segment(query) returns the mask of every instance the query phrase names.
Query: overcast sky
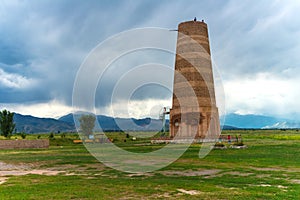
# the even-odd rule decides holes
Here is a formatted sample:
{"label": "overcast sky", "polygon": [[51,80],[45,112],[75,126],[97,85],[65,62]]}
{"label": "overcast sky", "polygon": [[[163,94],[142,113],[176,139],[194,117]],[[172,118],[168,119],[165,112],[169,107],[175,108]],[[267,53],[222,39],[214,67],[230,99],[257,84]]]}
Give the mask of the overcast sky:
{"label": "overcast sky", "polygon": [[[300,73],[300,1],[287,0],[243,1],[234,0],[228,1],[213,0],[201,1],[163,1],[159,0],[139,1],[129,0],[119,1],[33,0],[28,1],[0,0],[0,109],[7,109],[20,113],[43,117],[59,117],[72,111],[72,91],[77,71],[84,60],[95,47],[106,39],[121,32],[136,28],[157,27],[175,30],[180,22],[191,20],[195,17],[208,23],[212,58],[222,78],[226,101],[226,113],[233,112],[243,114],[259,114],[292,118],[300,118],[300,81],[298,77]],[[135,117],[156,116],[157,108],[162,105],[171,106],[171,92],[155,86],[150,90],[147,86],[134,93],[129,108],[130,112],[116,109],[113,114],[117,116],[128,116]],[[129,60],[138,59],[138,64],[156,61],[174,69],[174,55],[165,56],[149,51],[149,60],[145,54],[129,55]],[[112,115],[105,92],[97,92],[97,100],[100,114]],[[166,79],[172,81],[173,73],[166,74]],[[176,32],[172,32],[173,43],[176,44]],[[113,73],[108,71],[109,77],[113,77]],[[115,106],[121,109],[123,105]],[[148,88],[151,92],[145,93]]]}

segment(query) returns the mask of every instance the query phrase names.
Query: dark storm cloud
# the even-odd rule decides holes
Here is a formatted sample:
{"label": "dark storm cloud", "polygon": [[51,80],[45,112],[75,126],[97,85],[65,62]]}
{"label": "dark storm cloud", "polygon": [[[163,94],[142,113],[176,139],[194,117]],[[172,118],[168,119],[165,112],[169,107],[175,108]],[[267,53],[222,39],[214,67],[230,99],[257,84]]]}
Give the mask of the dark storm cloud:
{"label": "dark storm cloud", "polygon": [[[150,12],[156,6],[149,2],[144,4],[135,2],[115,1],[36,1],[4,1],[0,3],[1,16],[0,23],[0,60],[1,68],[8,73],[16,73],[21,76],[38,82],[37,87],[23,91],[8,91],[10,88],[1,87],[1,93],[6,95],[0,99],[0,103],[7,103],[32,101],[33,97],[37,101],[42,101],[54,99],[59,99],[70,105],[71,101],[73,83],[77,71],[82,61],[92,48],[111,35],[135,26],[135,24],[139,24],[148,14],[140,15],[146,9]],[[19,66],[18,70],[15,66]]]}
{"label": "dark storm cloud", "polygon": [[222,21],[217,18],[212,18],[212,22],[210,27],[212,40],[212,51],[217,63],[221,65],[220,68],[227,80],[237,76],[253,76],[258,73],[271,71],[279,75],[284,70],[292,66],[299,65],[300,59],[293,51],[300,51],[299,42],[300,18],[297,17],[297,6],[299,9],[299,4],[285,3],[278,1],[259,1],[254,3],[253,1],[243,1],[243,3],[238,3],[235,1],[231,1],[220,10],[219,15]]}
{"label": "dark storm cloud", "polygon": [[[170,86],[173,81],[173,73],[161,75],[161,71],[154,71],[152,75],[142,71],[135,74],[135,71],[131,71],[132,69],[141,67],[146,64],[148,64],[149,69],[156,64],[160,64],[172,69],[174,64],[174,52],[166,52],[161,50],[153,49],[143,49],[132,52],[120,57],[108,66],[105,72],[101,78],[97,90],[97,97],[96,101],[98,106],[105,106],[110,103],[114,90],[114,88],[118,86],[118,84],[126,84],[131,85],[128,81],[124,83],[123,79],[128,75],[134,74],[132,79],[128,80],[133,83],[137,80],[146,79],[146,77],[152,76],[153,80],[157,77],[161,76],[161,78],[167,80]],[[142,100],[151,98],[154,99],[167,99],[171,98],[171,91],[168,91],[168,89],[158,84],[152,84],[148,84],[142,85],[135,91],[129,91],[133,92],[131,100]],[[124,93],[117,94],[120,99],[124,98],[127,94],[127,90],[125,90]]]}
{"label": "dark storm cloud", "polygon": [[[273,80],[286,81],[293,80],[290,86],[295,90],[299,87],[298,74],[289,71],[299,72],[300,32],[300,19],[298,15],[300,4],[295,1],[239,1],[235,0],[221,1],[150,1],[92,1],[67,0],[57,1],[17,1],[9,0],[0,2],[0,103],[43,102],[56,100],[71,107],[71,101],[73,85],[77,71],[86,56],[96,45],[111,36],[125,30],[144,27],[161,27],[171,29],[176,29],[179,22],[191,20],[196,16],[199,20],[204,19],[209,26],[209,31],[212,56],[219,69],[225,84],[229,84],[232,79],[235,83],[246,78],[255,83],[255,79],[262,73],[267,73],[269,78]],[[119,76],[108,71],[106,79],[101,86],[104,89],[97,93],[97,98],[100,106],[105,106],[109,100],[111,90]],[[170,98],[165,91],[154,87],[147,87],[134,94],[133,99],[140,100],[156,97],[162,99]],[[173,67],[175,57],[169,56],[165,59],[157,55],[151,60],[145,55],[138,55],[140,63],[128,58],[128,66],[125,71],[131,67],[144,62],[155,61]],[[252,105],[245,105],[241,102],[232,102],[232,112],[237,105],[246,109]],[[295,95],[283,101],[287,102],[294,102]],[[232,100],[235,94],[230,91],[226,91]],[[172,74],[166,76],[166,78],[172,80]],[[259,101],[272,101],[272,99],[263,99]],[[123,66],[116,62],[115,67]],[[272,108],[268,110],[263,112],[272,112]],[[118,69],[117,74],[123,71]],[[148,93],[151,89],[153,93]]]}

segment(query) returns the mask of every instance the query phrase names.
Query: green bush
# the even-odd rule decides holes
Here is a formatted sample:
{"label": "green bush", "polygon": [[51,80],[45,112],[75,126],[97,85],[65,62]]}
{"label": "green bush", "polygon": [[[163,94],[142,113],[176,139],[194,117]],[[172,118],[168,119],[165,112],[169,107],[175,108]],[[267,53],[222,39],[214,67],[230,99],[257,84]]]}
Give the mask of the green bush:
{"label": "green bush", "polygon": [[50,133],[49,138],[50,139],[54,139],[54,133]]}
{"label": "green bush", "polygon": [[113,142],[117,142],[120,141],[116,138],[113,138],[112,141]]}
{"label": "green bush", "polygon": [[216,147],[224,147],[225,145],[223,143],[219,142],[214,145]]}
{"label": "green bush", "polygon": [[237,142],[232,145],[239,146],[244,146],[244,144],[241,140],[240,142]]}
{"label": "green bush", "polygon": [[20,135],[22,139],[25,139],[26,137],[26,133],[22,132]]}

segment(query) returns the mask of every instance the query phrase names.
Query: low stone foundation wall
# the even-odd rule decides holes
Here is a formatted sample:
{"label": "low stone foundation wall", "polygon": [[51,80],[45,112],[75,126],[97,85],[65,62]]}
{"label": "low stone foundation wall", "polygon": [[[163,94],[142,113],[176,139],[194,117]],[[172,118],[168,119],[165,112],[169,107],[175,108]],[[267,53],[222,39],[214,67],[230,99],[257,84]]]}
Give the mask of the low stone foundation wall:
{"label": "low stone foundation wall", "polygon": [[40,139],[36,140],[0,140],[0,149],[18,149],[35,148],[48,148],[49,146],[49,139]]}
{"label": "low stone foundation wall", "polygon": [[167,143],[176,144],[183,144],[200,143],[214,143],[218,141],[217,139],[193,139],[182,138],[178,139],[159,139],[151,140],[151,143],[154,144],[169,144]]}

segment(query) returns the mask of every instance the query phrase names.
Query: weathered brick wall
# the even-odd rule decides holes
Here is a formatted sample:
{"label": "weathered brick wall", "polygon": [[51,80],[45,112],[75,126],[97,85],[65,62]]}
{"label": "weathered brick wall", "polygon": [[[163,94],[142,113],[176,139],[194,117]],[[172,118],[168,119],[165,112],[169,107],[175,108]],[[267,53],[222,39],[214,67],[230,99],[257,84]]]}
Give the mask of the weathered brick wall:
{"label": "weathered brick wall", "polygon": [[48,148],[49,146],[49,139],[40,139],[36,140],[0,140],[0,149],[18,149],[35,148]]}

